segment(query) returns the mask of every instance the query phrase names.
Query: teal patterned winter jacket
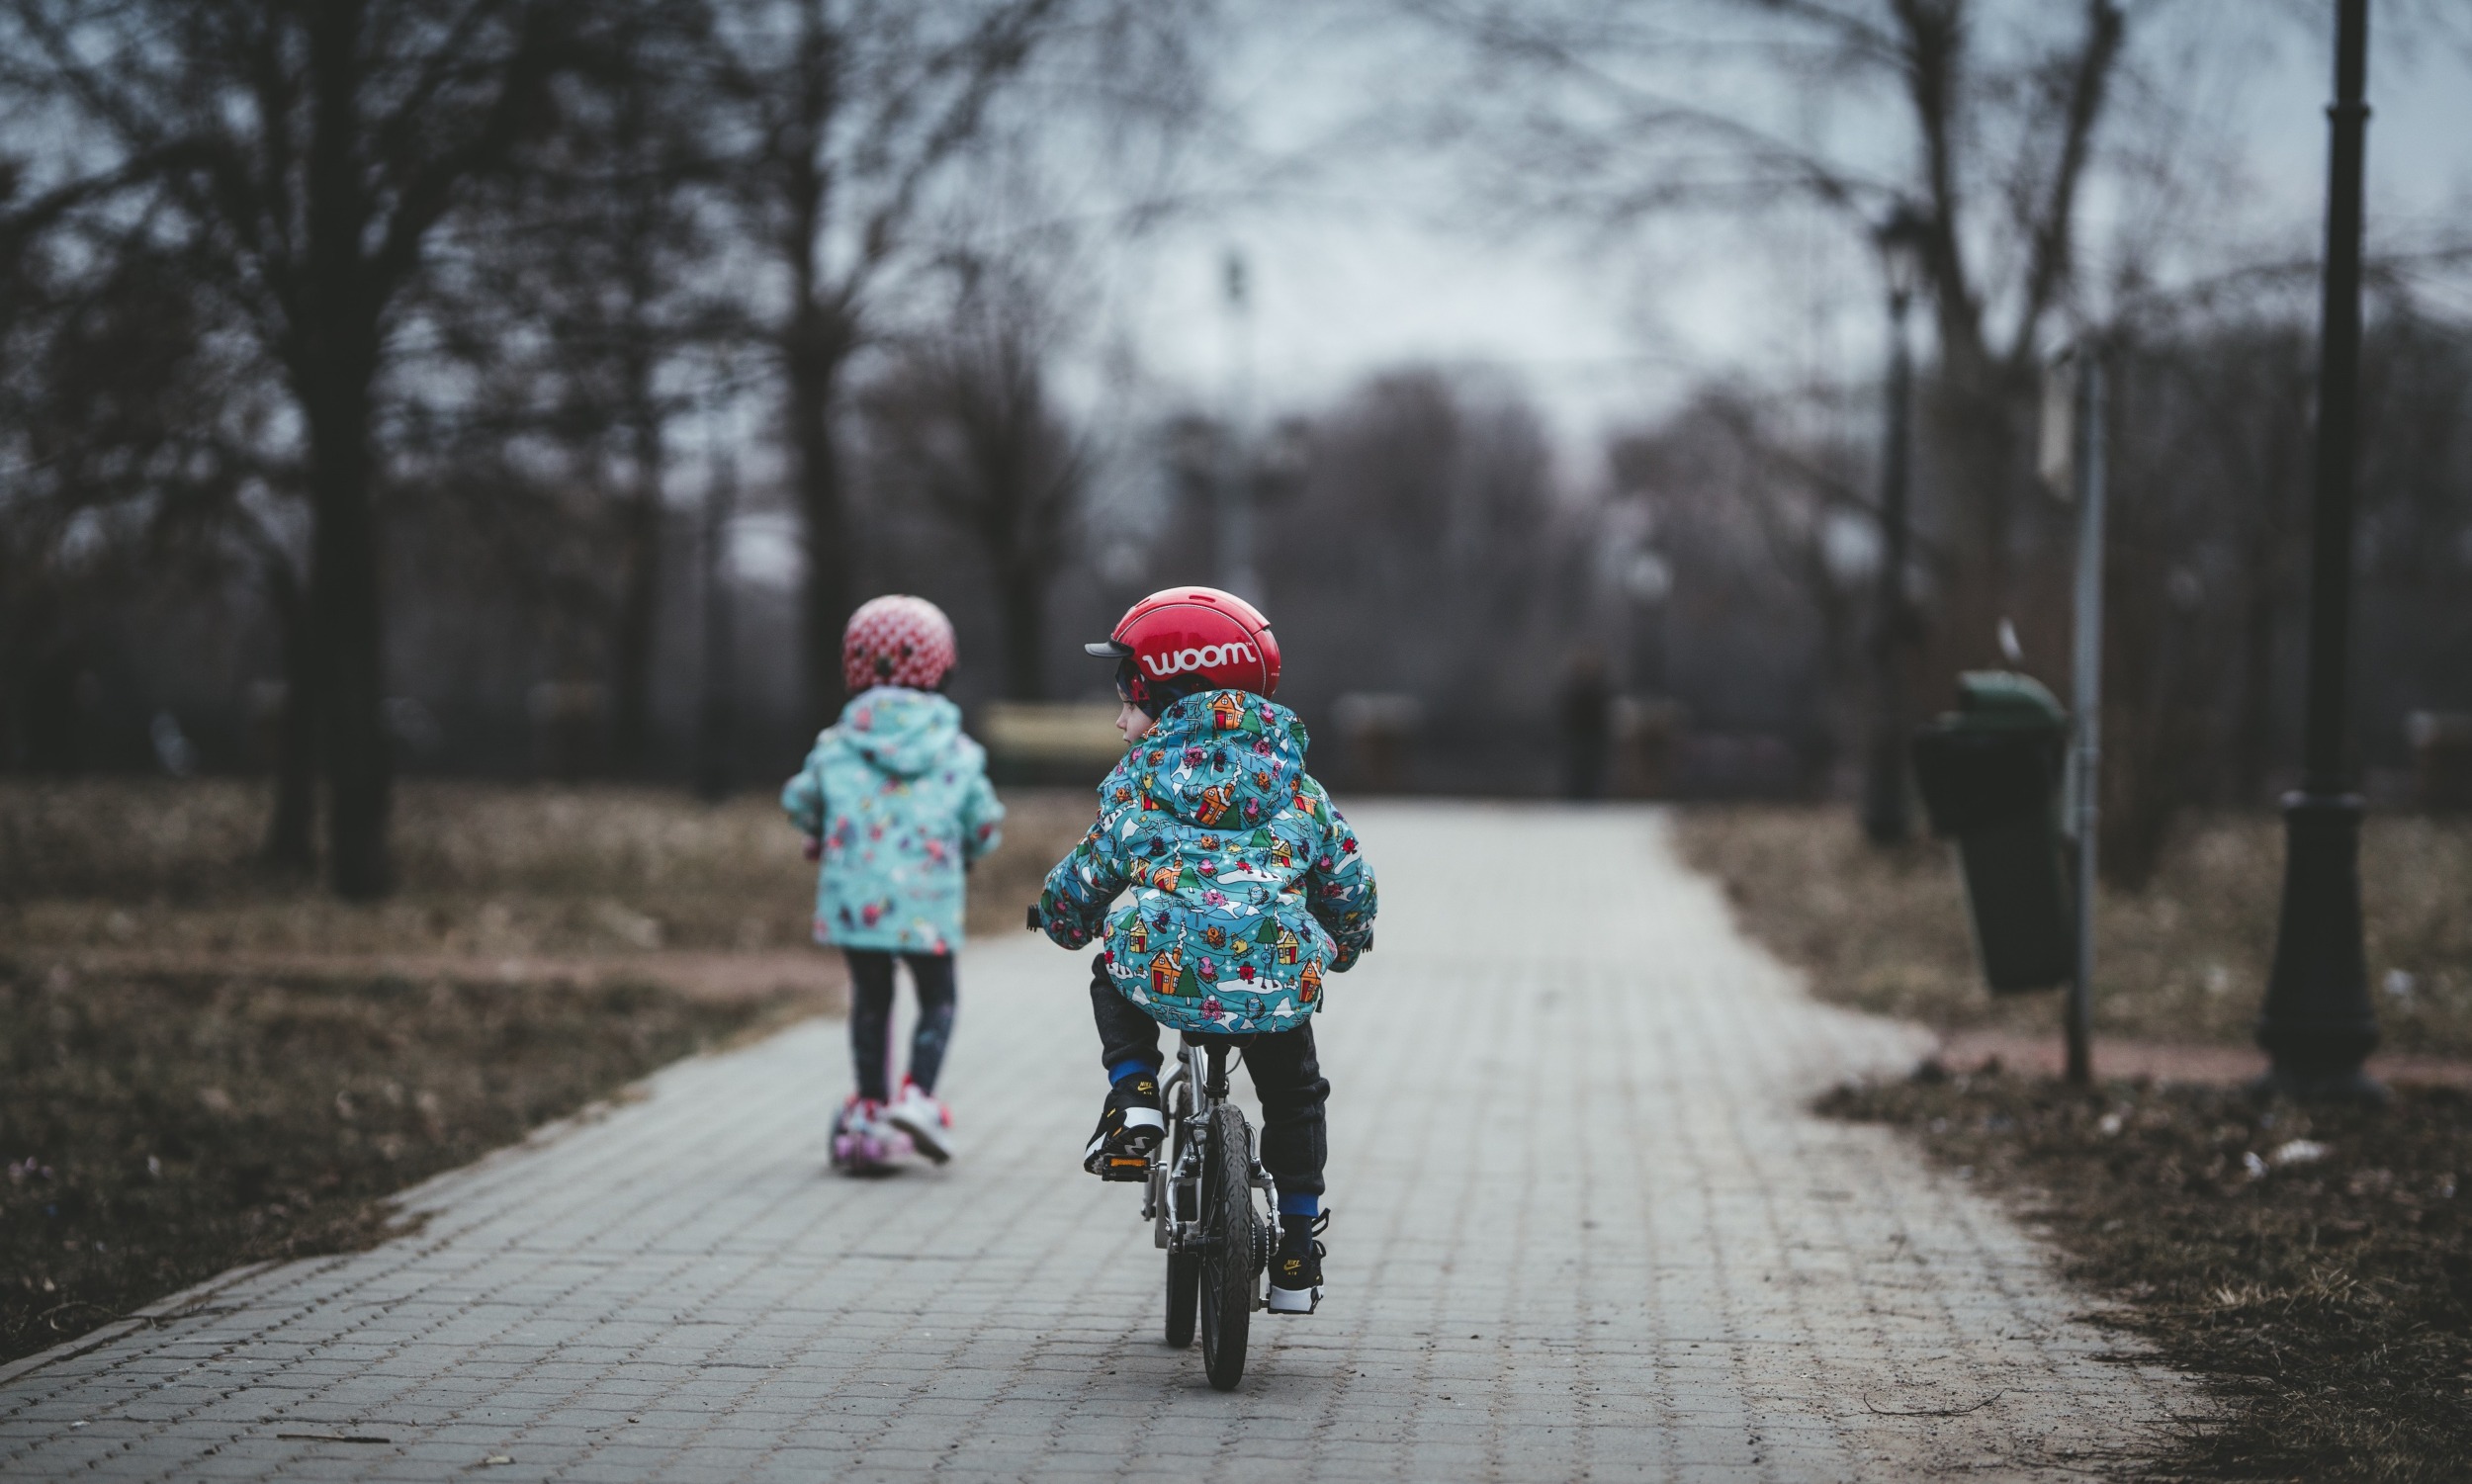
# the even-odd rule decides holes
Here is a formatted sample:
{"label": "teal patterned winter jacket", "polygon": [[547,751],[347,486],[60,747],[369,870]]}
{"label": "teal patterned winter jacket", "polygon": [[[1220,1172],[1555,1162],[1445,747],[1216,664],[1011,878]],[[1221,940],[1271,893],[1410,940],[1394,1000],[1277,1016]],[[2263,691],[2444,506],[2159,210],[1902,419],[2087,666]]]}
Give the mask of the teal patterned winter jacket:
{"label": "teal patterned winter jacket", "polygon": [[1000,843],[1003,810],[986,776],[984,750],[960,731],[960,709],[942,695],[889,686],[870,689],[849,700],[837,723],[820,735],[802,770],[785,785],[780,803],[795,826],[824,841],[813,932],[817,942],[845,947],[944,954],[956,951],[963,937],[964,866]]}
{"label": "teal patterned winter jacket", "polygon": [[1099,819],[1075,850],[1048,874],[1038,907],[1048,937],[1073,949],[1104,934],[1103,962],[1118,990],[1161,1023],[1179,1030],[1229,1033],[1291,1028],[1322,1006],[1326,974],[1346,971],[1371,942],[1376,906],[1375,878],[1355,834],[1303,767],[1308,734],[1291,712],[1255,694],[1231,690],[1198,693],[1172,704],[1101,785]]}

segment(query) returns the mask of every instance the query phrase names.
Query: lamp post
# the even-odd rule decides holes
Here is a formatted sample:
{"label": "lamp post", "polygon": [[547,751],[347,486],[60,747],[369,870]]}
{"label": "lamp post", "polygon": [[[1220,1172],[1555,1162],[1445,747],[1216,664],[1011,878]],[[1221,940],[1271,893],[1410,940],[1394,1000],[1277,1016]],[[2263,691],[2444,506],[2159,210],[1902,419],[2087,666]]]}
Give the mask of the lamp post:
{"label": "lamp post", "polygon": [[1224,302],[1227,317],[1227,431],[1219,474],[1216,538],[1219,549],[1219,585],[1255,603],[1265,601],[1254,553],[1254,485],[1257,474],[1251,439],[1253,365],[1250,283],[1247,259],[1240,251],[1230,250],[1223,261]]}
{"label": "lamp post", "polygon": [[2075,354],[2075,449],[2072,462],[2073,495],[2080,518],[2074,606],[2072,793],[2076,874],[2075,951],[2065,1014],[2066,1079],[2075,1086],[2092,1083],[2090,1042],[2092,975],[2094,971],[2099,825],[2100,707],[2107,486],[2107,393],[2102,342],[2095,338],[2080,345]]}
{"label": "lamp post", "polygon": [[2331,140],[2314,487],[2304,765],[2301,789],[2284,799],[2288,849],[2274,955],[2257,1036],[2272,1060],[2261,1090],[2298,1096],[2378,1098],[2384,1091],[2360,1069],[2379,1036],[2366,986],[2357,847],[2363,802],[2351,786],[2344,735],[2358,377],[2367,0],[2340,0],[2338,12],[2334,103],[2329,107]]}
{"label": "lamp post", "polygon": [[1633,606],[1633,647],[1630,676],[1633,689],[1644,698],[1662,697],[1670,687],[1666,649],[1665,605],[1672,587],[1672,569],[1665,558],[1643,538],[1623,567],[1622,585]]}
{"label": "lamp post", "polygon": [[1911,625],[1903,588],[1908,547],[1909,423],[1911,370],[1905,323],[1910,302],[1921,281],[1928,225],[1909,205],[1899,204],[1875,233],[1888,287],[1889,353],[1881,500],[1882,545],[1872,653],[1875,692],[1861,818],[1866,835],[1876,844],[1894,845],[1906,839],[1910,823],[1906,781],[1905,659]]}

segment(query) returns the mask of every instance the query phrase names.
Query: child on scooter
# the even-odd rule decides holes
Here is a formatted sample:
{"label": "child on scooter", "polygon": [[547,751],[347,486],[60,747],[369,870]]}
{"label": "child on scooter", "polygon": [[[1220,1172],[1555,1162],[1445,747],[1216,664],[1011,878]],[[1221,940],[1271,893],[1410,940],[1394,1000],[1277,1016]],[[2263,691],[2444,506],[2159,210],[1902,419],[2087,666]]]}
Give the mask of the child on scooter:
{"label": "child on scooter", "polygon": [[[782,793],[782,807],[807,837],[809,858],[821,860],[813,933],[817,943],[841,947],[849,974],[849,1031],[857,1084],[833,1125],[833,1162],[846,1173],[870,1173],[888,1167],[900,1132],[924,1156],[940,1165],[952,1156],[951,1116],[933,1092],[956,1013],[955,955],[962,941],[965,868],[1000,842],[1003,812],[986,775],[984,750],[960,731],[960,710],[939,692],[957,657],[952,626],[940,609],[921,597],[890,595],[862,604],[844,628],[843,676],[851,698]],[[907,1074],[896,1096],[889,1085],[895,959],[908,965],[920,1006]]]}

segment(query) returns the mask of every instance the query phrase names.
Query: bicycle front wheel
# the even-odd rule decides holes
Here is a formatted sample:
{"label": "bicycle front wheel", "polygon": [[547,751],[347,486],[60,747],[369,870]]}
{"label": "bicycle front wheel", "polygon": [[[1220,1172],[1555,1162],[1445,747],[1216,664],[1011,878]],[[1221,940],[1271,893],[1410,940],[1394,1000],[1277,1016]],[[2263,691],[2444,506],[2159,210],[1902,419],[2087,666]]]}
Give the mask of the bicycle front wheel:
{"label": "bicycle front wheel", "polygon": [[1205,1241],[1199,1264],[1200,1330],[1206,1377],[1215,1389],[1230,1390],[1241,1381],[1246,1361],[1257,1238],[1250,1182],[1250,1131],[1239,1110],[1230,1104],[1213,1109],[1204,1165],[1201,1223]]}

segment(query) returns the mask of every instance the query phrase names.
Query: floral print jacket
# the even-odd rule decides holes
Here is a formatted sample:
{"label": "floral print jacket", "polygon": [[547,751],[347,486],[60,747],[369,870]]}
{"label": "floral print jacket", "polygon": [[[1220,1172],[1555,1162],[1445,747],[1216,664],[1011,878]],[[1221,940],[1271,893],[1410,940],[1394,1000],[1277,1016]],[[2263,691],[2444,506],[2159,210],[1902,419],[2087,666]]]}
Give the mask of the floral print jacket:
{"label": "floral print jacket", "polygon": [[1303,765],[1309,736],[1291,711],[1249,692],[1225,690],[1190,695],[1168,708],[1101,785],[1099,818],[1075,850],[1049,873],[1040,900],[1040,921],[1051,940],[1075,949],[1104,934],[1103,962],[1120,992],[1171,1029],[1225,1033],[1291,1028],[1322,1006],[1326,974],[1346,971],[1371,943],[1376,905],[1375,878],[1356,835]]}
{"label": "floral print jacket", "polygon": [[850,700],[835,725],[821,733],[802,770],[785,785],[780,802],[794,825],[824,841],[813,932],[817,942],[845,947],[948,955],[963,940],[964,867],[999,844],[1004,810],[986,776],[984,750],[961,732],[959,709],[942,695],[886,685],[867,690]]}

